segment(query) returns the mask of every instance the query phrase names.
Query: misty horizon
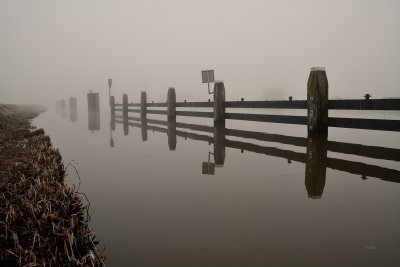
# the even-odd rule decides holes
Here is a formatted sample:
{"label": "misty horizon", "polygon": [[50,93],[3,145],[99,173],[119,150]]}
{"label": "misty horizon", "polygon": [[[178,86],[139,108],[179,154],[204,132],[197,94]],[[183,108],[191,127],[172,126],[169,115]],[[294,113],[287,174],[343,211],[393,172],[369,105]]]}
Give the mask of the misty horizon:
{"label": "misty horizon", "polygon": [[104,102],[108,93],[107,78],[113,78],[112,94],[118,99],[125,93],[138,99],[141,91],[147,91],[149,101],[165,101],[168,87],[176,87],[178,100],[192,101],[208,99],[207,89],[201,82],[200,70],[215,69],[216,79],[225,81],[227,99],[286,99],[289,95],[297,99],[305,99],[307,78],[311,67],[318,66],[326,67],[329,83],[329,98],[362,98],[365,93],[371,94],[373,98],[398,97],[398,86],[400,79],[396,71],[399,67],[400,21],[398,14],[400,4],[396,1],[202,1],[121,1],[109,3],[105,1],[71,1],[60,3],[45,0],[36,2],[2,1],[0,7],[2,41],[0,45],[1,64],[0,97],[2,103],[15,103],[52,105],[55,100],[72,96],[83,98],[89,90],[100,92]]}

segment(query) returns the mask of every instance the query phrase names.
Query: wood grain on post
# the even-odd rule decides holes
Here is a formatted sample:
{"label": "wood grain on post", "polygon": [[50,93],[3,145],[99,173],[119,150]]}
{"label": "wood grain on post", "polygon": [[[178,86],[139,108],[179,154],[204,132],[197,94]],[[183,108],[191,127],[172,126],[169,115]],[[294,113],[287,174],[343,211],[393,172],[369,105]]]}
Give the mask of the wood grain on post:
{"label": "wood grain on post", "polygon": [[168,120],[170,120],[176,118],[176,97],[175,88],[168,88],[167,101],[167,112]]}
{"label": "wood grain on post", "polygon": [[141,117],[146,117],[147,109],[147,96],[145,91],[142,91],[141,94]]}
{"label": "wood grain on post", "polygon": [[225,120],[225,90],[224,83],[222,82],[216,82],[214,86],[214,121],[217,122],[224,122]]}
{"label": "wood grain on post", "polygon": [[307,122],[308,132],[317,133],[327,133],[328,129],[328,81],[326,73],[324,68],[311,68],[311,70],[308,81],[307,86]]}

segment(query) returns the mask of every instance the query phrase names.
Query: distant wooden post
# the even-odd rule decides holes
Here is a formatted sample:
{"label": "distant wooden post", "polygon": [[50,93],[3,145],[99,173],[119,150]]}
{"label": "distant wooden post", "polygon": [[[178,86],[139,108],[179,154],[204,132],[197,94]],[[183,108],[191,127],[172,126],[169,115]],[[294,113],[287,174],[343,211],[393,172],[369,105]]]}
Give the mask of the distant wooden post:
{"label": "distant wooden post", "polygon": [[142,91],[141,94],[141,117],[146,117],[147,109],[147,96],[145,91]]}
{"label": "distant wooden post", "polygon": [[124,135],[128,135],[129,131],[128,124],[128,98],[127,94],[123,94],[123,121]]}
{"label": "distant wooden post", "polygon": [[147,119],[146,117],[142,117],[141,120],[141,132],[142,140],[143,142],[147,141],[148,137],[148,130]]}
{"label": "distant wooden post", "polygon": [[110,102],[111,118],[111,130],[115,130],[115,98],[114,96],[110,96]]}
{"label": "distant wooden post", "polygon": [[100,111],[99,104],[100,106],[99,97],[99,93],[88,92],[87,96],[88,104],[88,126],[89,130],[93,133],[93,131],[98,130],[100,130]]}
{"label": "distant wooden post", "polygon": [[111,116],[115,116],[115,98],[114,96],[110,96],[110,104]]}
{"label": "distant wooden post", "polygon": [[328,133],[328,81],[326,73],[324,68],[311,68],[307,86],[307,120],[308,132],[317,133]]}
{"label": "distant wooden post", "polygon": [[216,82],[214,86],[214,121],[217,122],[224,122],[225,120],[225,90],[224,83],[222,82]]}
{"label": "distant wooden post", "polygon": [[127,94],[123,94],[123,98],[122,103],[123,101],[122,105],[123,103],[123,115],[124,117],[127,116],[128,112],[128,98]]}
{"label": "distant wooden post", "polygon": [[167,102],[167,110],[168,120],[175,119],[176,117],[176,97],[175,88],[171,88],[173,87],[169,88],[168,87]]}

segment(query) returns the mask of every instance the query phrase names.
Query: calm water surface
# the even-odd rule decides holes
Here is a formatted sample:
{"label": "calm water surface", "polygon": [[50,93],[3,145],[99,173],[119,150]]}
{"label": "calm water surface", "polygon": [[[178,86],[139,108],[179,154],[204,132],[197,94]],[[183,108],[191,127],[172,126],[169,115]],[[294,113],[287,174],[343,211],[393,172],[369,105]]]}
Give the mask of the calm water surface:
{"label": "calm water surface", "polygon": [[[198,125],[212,126],[212,119],[177,118],[177,124],[156,124],[150,119],[165,120],[165,116],[148,116],[148,121],[133,119],[124,130],[123,119],[117,118],[114,132],[107,107],[99,114],[100,118],[88,118],[87,107],[81,106],[78,115],[61,117],[51,109],[33,121],[36,126],[43,127],[50,136],[55,147],[60,149],[65,165],[71,162],[78,170],[81,178],[80,191],[86,194],[91,203],[92,213],[92,226],[105,249],[108,266],[400,266],[400,208],[400,175],[399,150],[372,149],[362,146],[348,146],[354,144],[400,149],[400,133],[330,128],[328,141],[313,139],[311,143],[306,137],[306,127],[264,123],[227,121],[224,128],[179,127],[181,122]],[[383,112],[379,113],[359,112],[354,116],[400,119],[400,112]],[[232,129],[275,134],[271,135],[255,135],[259,140],[243,137]],[[73,168],[68,168],[68,184],[80,184]],[[368,156],[343,153],[343,151],[365,151]],[[284,114],[295,115],[291,110]]]}

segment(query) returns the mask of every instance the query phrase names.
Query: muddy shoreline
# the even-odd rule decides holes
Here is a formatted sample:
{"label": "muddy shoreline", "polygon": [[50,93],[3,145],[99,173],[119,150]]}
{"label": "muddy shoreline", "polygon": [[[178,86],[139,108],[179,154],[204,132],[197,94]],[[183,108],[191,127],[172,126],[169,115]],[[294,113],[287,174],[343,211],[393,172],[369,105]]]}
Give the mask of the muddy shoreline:
{"label": "muddy shoreline", "polygon": [[29,122],[46,109],[34,106],[26,106],[4,105],[0,104],[0,267],[7,266],[104,266],[104,255],[96,248],[97,243],[93,231],[89,228],[88,203],[83,194],[76,192],[74,188],[64,184],[65,170],[59,150],[53,148],[50,139],[42,129],[34,129]]}

